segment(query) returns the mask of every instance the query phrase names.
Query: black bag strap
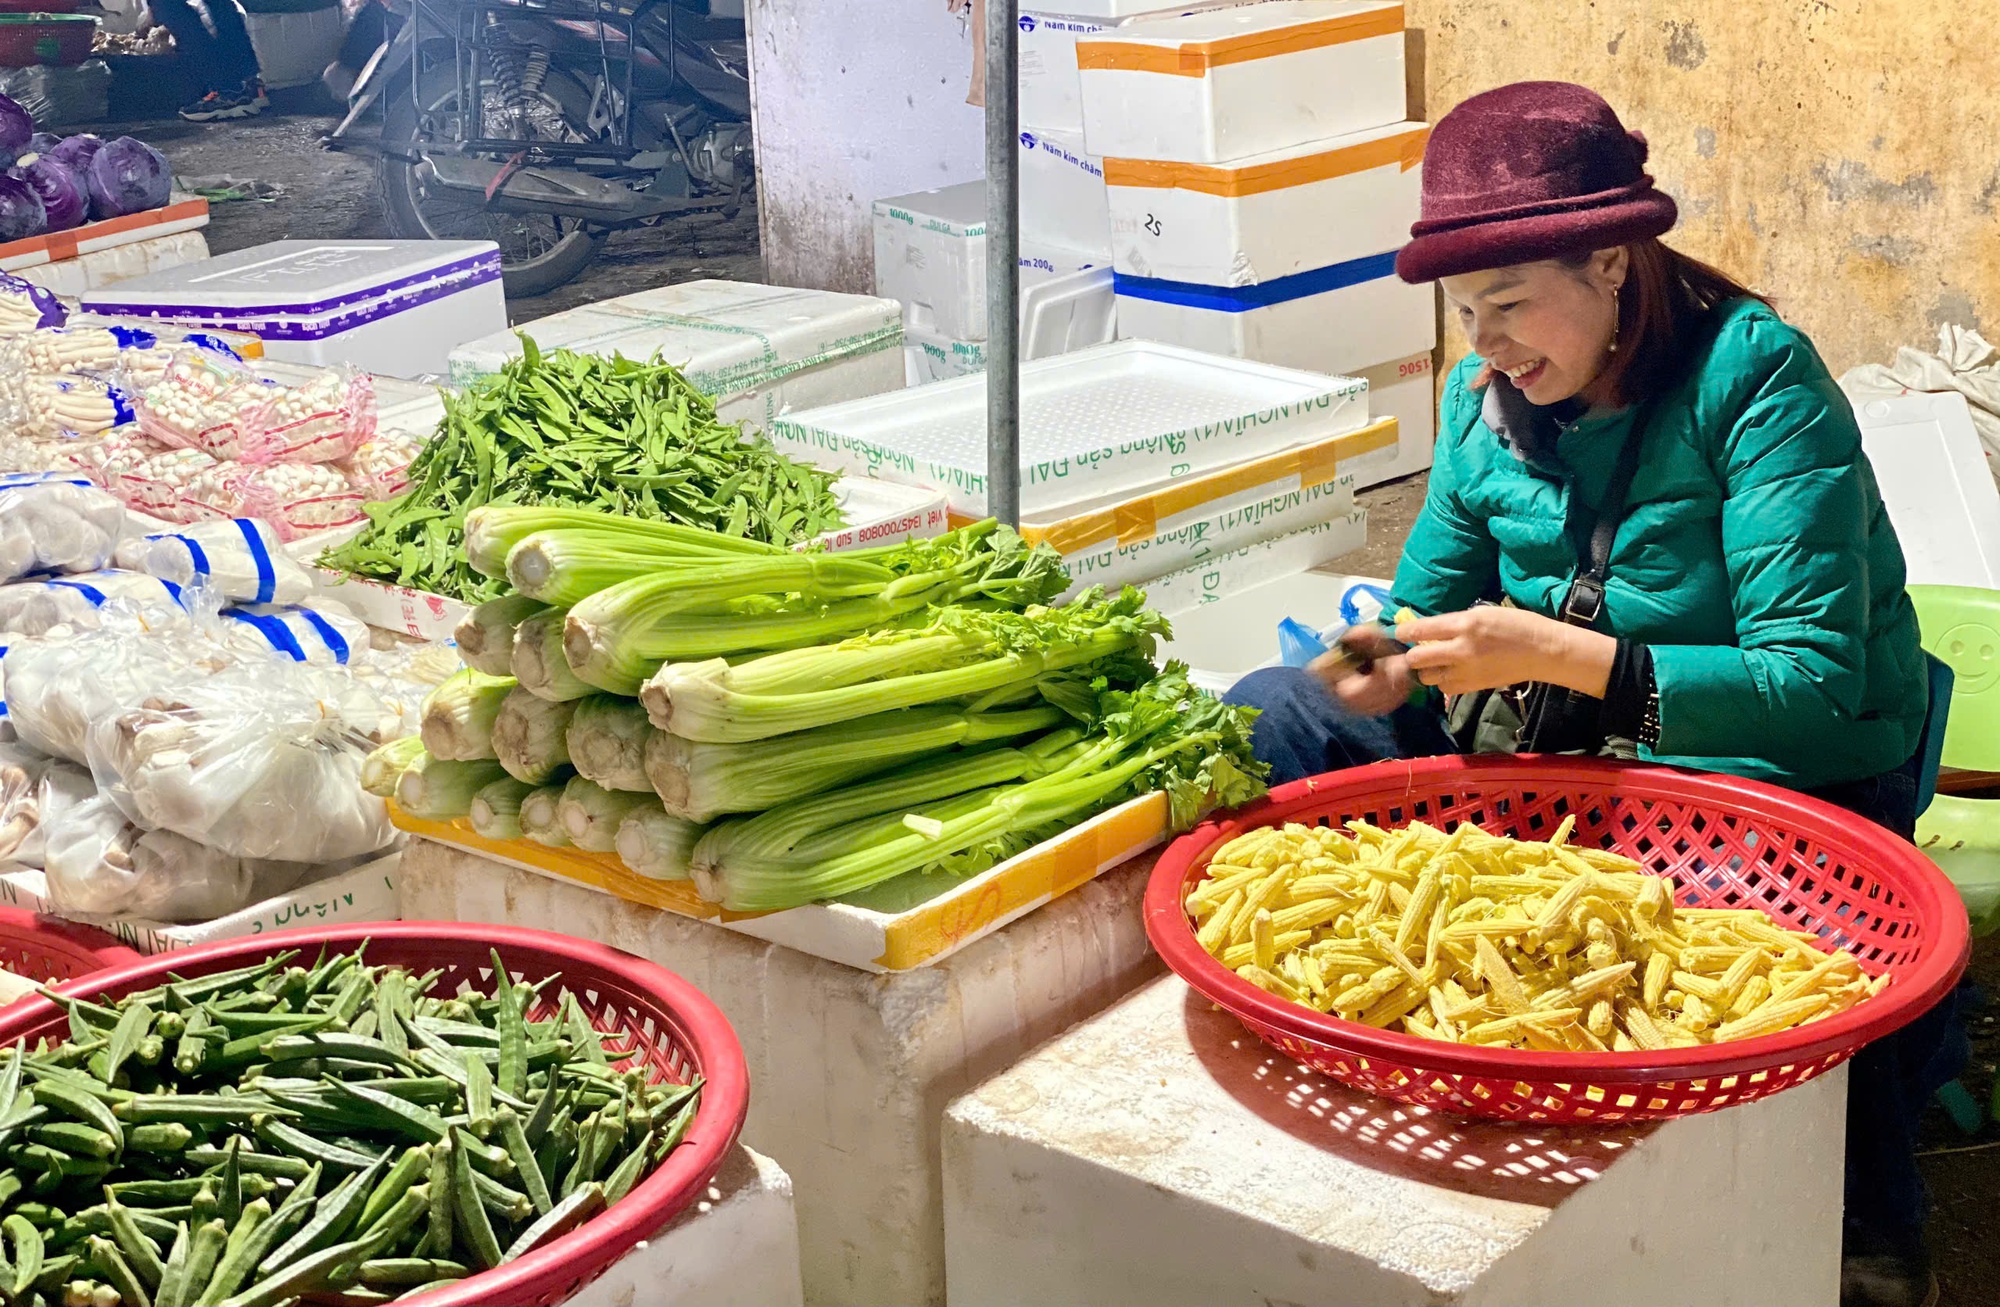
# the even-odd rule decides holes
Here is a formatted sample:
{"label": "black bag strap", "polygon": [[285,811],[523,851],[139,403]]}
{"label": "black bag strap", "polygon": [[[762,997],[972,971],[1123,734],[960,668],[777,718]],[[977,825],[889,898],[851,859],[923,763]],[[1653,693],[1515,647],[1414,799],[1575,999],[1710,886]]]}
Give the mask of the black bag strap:
{"label": "black bag strap", "polygon": [[[1566,624],[1592,628],[1602,613],[1613,543],[1624,519],[1649,420],[1651,405],[1642,405],[1619,450],[1601,505],[1580,548],[1578,572],[1566,593],[1557,615]],[[1572,482],[1569,509],[1572,538],[1578,537],[1583,519],[1589,512]]]}

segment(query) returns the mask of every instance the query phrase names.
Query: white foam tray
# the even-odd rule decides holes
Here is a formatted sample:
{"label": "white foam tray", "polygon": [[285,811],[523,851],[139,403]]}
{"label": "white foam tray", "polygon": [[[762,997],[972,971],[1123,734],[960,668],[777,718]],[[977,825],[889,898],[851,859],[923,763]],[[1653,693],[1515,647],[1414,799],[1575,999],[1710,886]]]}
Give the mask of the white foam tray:
{"label": "white foam tray", "polygon": [[1905,553],[1909,583],[2000,589],[2000,495],[1987,464],[1964,396],[1953,392],[1864,399],[1856,407],[1865,451],[1872,464],[1884,503]]}
{"label": "white foam tray", "polygon": [[[1021,508],[1025,517],[1203,472],[1309,441],[1360,429],[1369,422],[1366,381],[1311,374],[1144,341],[1124,341],[1022,365]],[[982,374],[791,415],[774,423],[769,434],[780,450],[863,476],[943,490],[957,514],[986,517],[986,381]]]}

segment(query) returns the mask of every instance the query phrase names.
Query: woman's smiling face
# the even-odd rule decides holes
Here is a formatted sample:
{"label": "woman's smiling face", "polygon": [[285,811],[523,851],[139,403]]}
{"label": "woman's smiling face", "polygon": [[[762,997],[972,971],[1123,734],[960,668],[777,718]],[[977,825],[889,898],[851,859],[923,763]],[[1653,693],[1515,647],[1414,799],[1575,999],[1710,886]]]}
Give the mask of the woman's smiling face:
{"label": "woman's smiling face", "polygon": [[1609,401],[1608,388],[1597,385],[1611,356],[1617,321],[1617,290],[1625,282],[1627,254],[1622,247],[1593,254],[1581,267],[1546,261],[1447,277],[1441,283],[1449,306],[1455,312],[1472,349],[1496,371],[1508,375],[1531,403],[1547,406],[1578,396],[1593,404]]}

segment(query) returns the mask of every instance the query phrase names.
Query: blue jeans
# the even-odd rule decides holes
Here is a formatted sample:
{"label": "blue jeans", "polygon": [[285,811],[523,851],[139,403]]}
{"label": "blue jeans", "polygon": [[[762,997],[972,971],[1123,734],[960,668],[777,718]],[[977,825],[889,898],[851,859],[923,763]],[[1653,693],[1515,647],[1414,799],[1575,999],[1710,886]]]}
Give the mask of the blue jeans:
{"label": "blue jeans", "polygon": [[[1893,1035],[1864,1048],[1851,1062],[1847,1114],[1846,1213],[1849,1227],[1892,1246],[1913,1245],[1920,1237],[1928,1199],[1914,1158],[1920,1113],[1939,1088],[1962,1073],[1971,1053],[1962,1017],[1969,981],[1933,1009]],[[1316,679],[1297,669],[1280,667],[1255,670],[1236,684],[1225,699],[1262,709],[1253,729],[1253,752],[1271,766],[1273,786],[1307,776],[1388,759],[1449,755],[1460,751],[1436,708],[1406,705],[1384,719],[1366,718],[1341,706]],[[1880,824],[1907,839],[1914,835],[1919,757],[1892,772],[1810,793]]]}

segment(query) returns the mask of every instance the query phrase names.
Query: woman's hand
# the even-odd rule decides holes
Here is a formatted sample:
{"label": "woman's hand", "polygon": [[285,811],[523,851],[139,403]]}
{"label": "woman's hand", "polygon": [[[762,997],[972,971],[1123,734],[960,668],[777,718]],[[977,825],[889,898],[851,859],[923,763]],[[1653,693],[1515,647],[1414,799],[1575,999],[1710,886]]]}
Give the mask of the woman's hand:
{"label": "woman's hand", "polygon": [[1396,638],[1412,646],[1406,661],[1419,680],[1454,695],[1510,686],[1529,681],[1549,682],[1599,699],[1605,694],[1618,644],[1613,637],[1517,608],[1485,605],[1463,612],[1402,622],[1396,629]]}
{"label": "woman's hand", "polygon": [[[1317,657],[1307,668],[1341,704],[1357,714],[1373,717],[1386,716],[1408,700],[1416,682],[1406,660],[1403,647],[1380,626],[1372,624],[1351,628],[1338,639],[1339,649]],[[1357,660],[1361,669],[1354,670]]]}

